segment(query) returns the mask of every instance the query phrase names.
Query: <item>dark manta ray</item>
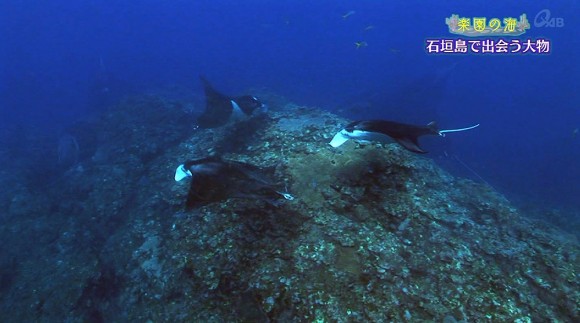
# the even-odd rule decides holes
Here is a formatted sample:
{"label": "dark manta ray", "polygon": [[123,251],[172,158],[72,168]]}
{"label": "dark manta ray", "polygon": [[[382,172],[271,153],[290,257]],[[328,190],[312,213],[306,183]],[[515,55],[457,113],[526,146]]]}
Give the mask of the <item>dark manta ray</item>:
{"label": "dark manta ray", "polygon": [[236,97],[231,97],[217,92],[207,80],[203,76],[199,76],[203,84],[206,98],[206,108],[204,112],[198,119],[198,125],[202,128],[213,128],[222,126],[231,121],[243,120],[255,114],[266,111],[266,106],[255,97],[247,95]]}
{"label": "dark manta ray", "polygon": [[253,199],[263,200],[274,205],[277,199],[284,198],[292,201],[293,197],[289,194],[276,190],[275,185],[267,173],[273,173],[273,168],[264,168],[241,162],[223,160],[217,157],[206,158],[189,161],[181,165],[176,169],[175,176],[175,180],[179,181],[186,177],[192,177],[191,184],[188,195],[186,205],[187,210],[206,204],[223,200],[230,198]]}
{"label": "dark manta ray", "polygon": [[479,124],[470,127],[458,129],[439,130],[435,122],[431,122],[426,126],[421,126],[406,124],[384,120],[368,120],[364,121],[356,121],[349,124],[335,135],[329,144],[334,147],[338,147],[350,139],[357,140],[387,142],[394,140],[408,150],[417,153],[428,153],[419,146],[418,137],[425,135],[433,135],[444,136],[445,133],[469,130],[479,126]]}

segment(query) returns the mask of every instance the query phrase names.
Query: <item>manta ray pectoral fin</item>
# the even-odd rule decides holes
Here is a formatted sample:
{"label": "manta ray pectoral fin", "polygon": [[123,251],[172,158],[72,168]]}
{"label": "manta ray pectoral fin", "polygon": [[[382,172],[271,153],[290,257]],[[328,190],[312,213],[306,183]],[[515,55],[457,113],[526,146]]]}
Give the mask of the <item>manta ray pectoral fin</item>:
{"label": "manta ray pectoral fin", "polygon": [[425,151],[419,147],[418,143],[416,138],[404,137],[400,138],[394,138],[397,143],[398,143],[408,150],[412,152],[425,154],[428,151]]}
{"label": "manta ray pectoral fin", "polygon": [[175,181],[180,181],[185,178],[187,177],[191,177],[192,175],[192,174],[189,170],[185,169],[184,165],[182,164],[178,166],[175,172],[175,177],[174,175]]}
{"label": "manta ray pectoral fin", "polygon": [[338,147],[343,144],[350,139],[347,135],[346,131],[347,130],[343,129],[337,133],[329,143],[331,146],[335,148]]}
{"label": "manta ray pectoral fin", "polygon": [[217,93],[211,84],[206,78],[205,76],[201,75],[199,77],[202,84],[207,95],[207,93],[209,93],[213,95],[214,93],[218,94]]}

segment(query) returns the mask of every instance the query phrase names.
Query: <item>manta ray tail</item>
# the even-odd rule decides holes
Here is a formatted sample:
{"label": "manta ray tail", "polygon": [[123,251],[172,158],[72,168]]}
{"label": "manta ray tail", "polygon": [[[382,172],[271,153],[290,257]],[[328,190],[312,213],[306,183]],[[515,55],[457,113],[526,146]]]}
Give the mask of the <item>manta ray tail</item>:
{"label": "manta ray tail", "polygon": [[463,128],[455,129],[439,130],[438,132],[440,136],[445,136],[445,133],[454,132],[458,132],[470,130],[475,128],[479,126],[481,124],[477,124],[472,126]]}

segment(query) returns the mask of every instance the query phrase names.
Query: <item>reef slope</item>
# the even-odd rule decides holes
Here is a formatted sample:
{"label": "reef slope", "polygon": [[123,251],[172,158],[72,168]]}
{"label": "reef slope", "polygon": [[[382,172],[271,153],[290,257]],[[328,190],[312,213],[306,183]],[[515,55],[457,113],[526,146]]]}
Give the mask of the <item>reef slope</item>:
{"label": "reef slope", "polygon": [[[504,322],[579,321],[578,242],[547,225],[524,217],[502,196],[482,184],[451,176],[429,159],[408,152],[397,145],[359,144],[350,141],[336,150],[328,145],[329,138],[348,121],[322,110],[282,103],[275,104],[268,116],[217,129],[195,129],[182,104],[155,97],[142,97],[124,102],[96,121],[100,142],[93,157],[78,164],[43,191],[16,186],[14,195],[0,201],[9,210],[0,227],[3,239],[1,268],[0,321],[46,321],[259,322],[286,322],[481,321]],[[186,212],[184,208],[189,182],[173,182],[174,167],[185,160],[205,157],[212,154],[265,167],[276,167],[277,180],[296,198],[277,207],[260,201],[231,199]]]}

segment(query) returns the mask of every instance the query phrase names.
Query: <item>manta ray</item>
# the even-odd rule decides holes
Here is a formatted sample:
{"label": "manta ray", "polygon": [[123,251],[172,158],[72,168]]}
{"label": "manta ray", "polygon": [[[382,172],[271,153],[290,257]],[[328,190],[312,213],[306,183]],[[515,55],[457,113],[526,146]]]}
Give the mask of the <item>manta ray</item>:
{"label": "manta ray", "polygon": [[432,122],[425,126],[421,126],[401,123],[385,120],[365,120],[361,121],[356,121],[349,124],[335,135],[329,144],[333,147],[338,147],[350,139],[362,141],[368,141],[391,142],[394,140],[407,150],[417,153],[428,153],[420,147],[418,142],[418,138],[425,135],[430,135],[445,136],[445,133],[470,130],[479,126],[479,124],[469,127],[457,129],[439,130],[436,123]]}
{"label": "manta ray", "polygon": [[232,122],[244,120],[252,116],[261,112],[266,112],[267,107],[254,96],[246,95],[235,97],[228,96],[217,91],[213,87],[205,77],[199,76],[203,85],[206,98],[206,107],[204,113],[197,119],[198,125],[202,128],[214,128],[222,126]]}
{"label": "manta ray", "polygon": [[292,200],[293,196],[276,188],[277,184],[272,180],[274,168],[264,168],[241,162],[222,159],[218,157],[209,157],[200,159],[188,161],[178,166],[175,173],[175,181],[180,181],[187,177],[192,177],[185,208],[190,209],[207,204],[232,198],[262,200],[270,204],[277,205],[281,198]]}

